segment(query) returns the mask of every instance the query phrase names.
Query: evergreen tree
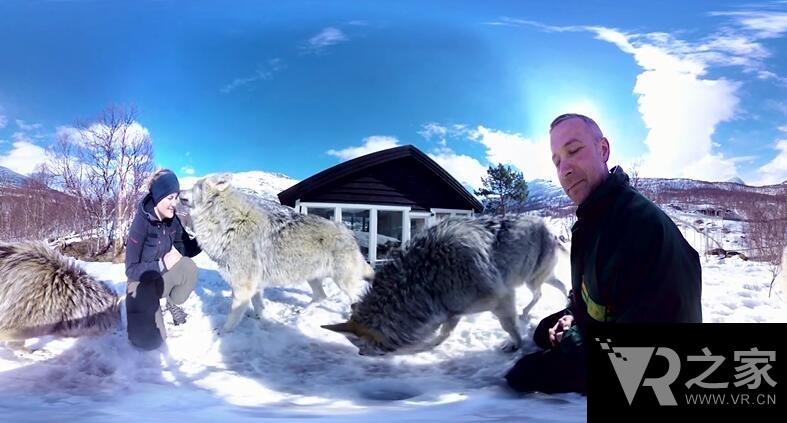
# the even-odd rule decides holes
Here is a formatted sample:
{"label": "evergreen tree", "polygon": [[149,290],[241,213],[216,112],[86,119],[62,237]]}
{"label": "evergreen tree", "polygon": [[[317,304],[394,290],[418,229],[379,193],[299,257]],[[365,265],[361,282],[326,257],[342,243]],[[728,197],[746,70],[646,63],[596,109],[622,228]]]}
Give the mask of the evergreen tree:
{"label": "evergreen tree", "polygon": [[495,214],[501,214],[505,217],[507,205],[512,204],[521,205],[526,201],[528,194],[528,188],[522,173],[514,170],[509,166],[505,166],[500,162],[496,167],[490,166],[487,170],[487,176],[482,178],[483,187],[475,191],[475,195],[486,197],[485,206],[494,204],[494,210]]}

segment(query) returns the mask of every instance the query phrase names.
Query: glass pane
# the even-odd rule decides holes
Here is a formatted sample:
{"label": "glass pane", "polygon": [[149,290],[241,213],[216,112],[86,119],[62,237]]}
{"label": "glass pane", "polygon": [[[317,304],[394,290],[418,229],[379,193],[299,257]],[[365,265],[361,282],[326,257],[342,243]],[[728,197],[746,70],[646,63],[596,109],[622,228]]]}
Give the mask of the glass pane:
{"label": "glass pane", "polygon": [[369,222],[370,210],[366,209],[348,209],[342,208],[342,221],[346,226],[352,230],[363,254],[368,260],[369,244]]}
{"label": "glass pane", "polygon": [[451,213],[436,213],[436,215],[435,217],[437,222],[441,221],[446,218],[449,217],[450,217]]}
{"label": "glass pane", "polygon": [[332,220],[334,217],[334,208],[311,207],[307,207],[307,212],[308,214],[320,216],[327,219]]}
{"label": "glass pane", "polygon": [[403,217],[404,215],[402,211],[377,211],[377,259],[384,259],[389,251],[400,246],[403,235]]}
{"label": "glass pane", "polygon": [[410,232],[412,237],[426,228],[426,222],[427,222],[426,218],[411,218]]}

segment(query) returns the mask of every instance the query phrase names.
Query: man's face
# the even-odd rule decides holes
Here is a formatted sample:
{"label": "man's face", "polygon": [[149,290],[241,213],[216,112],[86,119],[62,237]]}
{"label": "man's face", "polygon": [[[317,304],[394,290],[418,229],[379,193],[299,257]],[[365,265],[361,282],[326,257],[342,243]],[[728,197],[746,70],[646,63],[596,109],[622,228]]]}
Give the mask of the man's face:
{"label": "man's face", "polygon": [[609,155],[609,145],[607,139],[596,140],[594,135],[590,128],[579,118],[572,118],[559,123],[550,133],[552,160],[555,165],[560,183],[568,197],[577,205],[581,204],[590,194],[597,187],[601,184],[608,175],[607,162]]}

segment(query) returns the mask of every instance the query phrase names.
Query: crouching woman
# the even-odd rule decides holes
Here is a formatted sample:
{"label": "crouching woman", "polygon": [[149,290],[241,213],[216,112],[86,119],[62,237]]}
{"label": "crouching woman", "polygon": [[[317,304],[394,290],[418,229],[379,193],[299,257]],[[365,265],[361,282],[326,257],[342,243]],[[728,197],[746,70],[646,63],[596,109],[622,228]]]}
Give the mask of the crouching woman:
{"label": "crouching woman", "polygon": [[198,266],[190,259],[202,251],[196,240],[188,236],[175,212],[180,190],[178,178],[171,170],[163,169],[152,176],[147,195],[141,201],[129,231],[126,248],[125,271],[128,279],[126,295],[127,329],[128,338],[132,345],[145,350],[157,349],[166,340],[166,330],[160,305],[160,298],[166,298],[166,306],[172,316],[175,326],[186,322],[186,314],[178,305],[183,304],[196,287]]}

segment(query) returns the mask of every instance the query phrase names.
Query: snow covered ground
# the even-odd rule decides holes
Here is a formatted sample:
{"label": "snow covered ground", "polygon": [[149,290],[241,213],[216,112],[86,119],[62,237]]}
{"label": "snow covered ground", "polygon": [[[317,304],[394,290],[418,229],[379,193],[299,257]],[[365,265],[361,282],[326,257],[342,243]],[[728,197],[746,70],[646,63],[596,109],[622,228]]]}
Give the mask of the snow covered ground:
{"label": "snow covered ground", "polygon": [[[490,312],[463,319],[450,339],[433,351],[400,357],[364,357],[340,335],[320,328],[322,324],[341,322],[347,315],[350,303],[332,283],[325,285],[329,298],[320,304],[309,305],[310,291],[306,283],[288,287],[268,287],[264,292],[265,320],[244,319],[234,333],[218,338],[214,331],[224,320],[230,305],[230,288],[217,273],[215,264],[202,253],[195,259],[200,268],[198,288],[184,305],[189,317],[187,324],[173,327],[167,314],[169,336],[166,349],[144,353],[129,346],[125,336],[125,315],[118,331],[99,338],[31,340],[26,344],[36,352],[19,353],[0,347],[0,417],[9,422],[49,421],[54,418],[84,422],[175,421],[201,422],[230,421],[361,421],[390,422],[413,421],[494,421],[573,422],[586,421],[587,398],[577,395],[518,395],[506,389],[502,376],[522,353],[506,354],[497,349],[507,338]],[[703,311],[706,322],[786,322],[787,316],[784,288],[777,285],[769,298],[771,274],[767,266],[736,257],[724,258],[703,255]],[[558,290],[548,286],[523,330],[529,337],[540,318],[564,306],[564,297]],[[81,263],[90,272],[122,293],[125,286],[123,264]],[[686,237],[702,253],[707,242],[699,232],[686,228]],[[737,225],[727,222],[726,248],[734,249],[739,237]],[[568,283],[568,257],[562,257],[556,274]],[[556,235],[566,230],[568,220],[549,220]],[[531,294],[523,287],[519,295],[520,308],[528,302]],[[674,215],[677,221],[695,222],[697,215]],[[523,352],[533,349],[529,343]]]}

